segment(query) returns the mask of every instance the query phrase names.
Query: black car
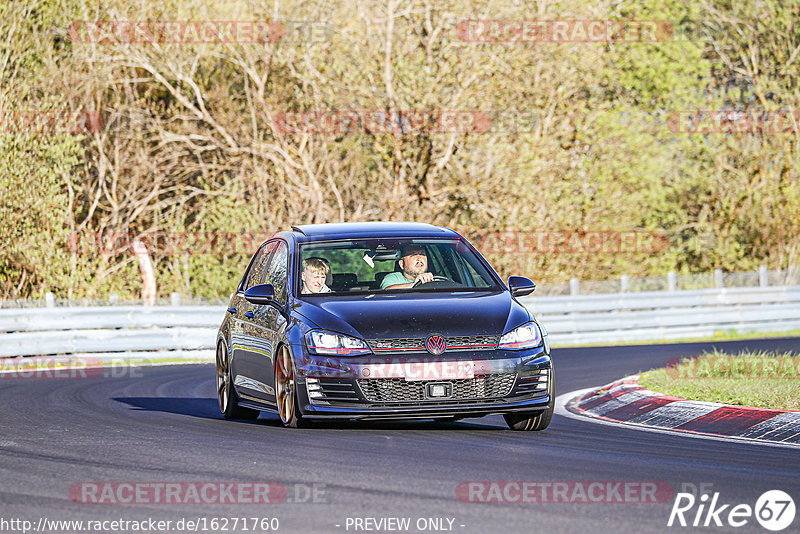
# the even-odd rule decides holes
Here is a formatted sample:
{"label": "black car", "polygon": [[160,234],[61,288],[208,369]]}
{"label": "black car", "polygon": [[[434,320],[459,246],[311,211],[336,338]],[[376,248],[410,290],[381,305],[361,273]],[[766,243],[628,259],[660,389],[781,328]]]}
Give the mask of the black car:
{"label": "black car", "polygon": [[554,407],[553,366],[546,332],[527,309],[514,298],[531,293],[536,286],[527,278],[511,276],[507,286],[489,264],[465,238],[450,229],[419,223],[346,223],[297,226],[277,234],[261,245],[250,262],[232,299],[217,336],[216,360],[219,407],[226,418],[255,419],[261,411],[277,412],[285,426],[302,427],[324,419],[430,419],[448,421],[500,413],[513,430],[541,430],[549,426]]}

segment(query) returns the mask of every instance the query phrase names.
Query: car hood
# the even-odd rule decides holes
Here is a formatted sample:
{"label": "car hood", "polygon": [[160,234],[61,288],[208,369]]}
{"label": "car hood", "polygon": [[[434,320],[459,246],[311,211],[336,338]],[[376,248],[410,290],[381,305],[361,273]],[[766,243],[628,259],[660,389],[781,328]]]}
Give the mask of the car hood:
{"label": "car hood", "polygon": [[498,335],[531,319],[526,309],[512,298],[508,291],[496,292],[482,292],[434,294],[419,293],[324,297],[313,297],[306,300],[297,300],[293,312],[302,314],[321,328],[367,339],[382,339],[408,337],[425,337],[434,333],[446,336],[471,335]]}

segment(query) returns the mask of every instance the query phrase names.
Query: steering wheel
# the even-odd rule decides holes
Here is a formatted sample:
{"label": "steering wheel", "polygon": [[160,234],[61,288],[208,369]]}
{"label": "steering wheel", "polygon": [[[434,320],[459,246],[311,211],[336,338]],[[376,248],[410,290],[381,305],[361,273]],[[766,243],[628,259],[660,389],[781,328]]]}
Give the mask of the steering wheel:
{"label": "steering wheel", "polygon": [[[457,282],[455,282],[451,279],[445,276],[440,276],[436,275],[438,276],[434,276],[432,280],[426,283],[441,282],[449,282],[454,284]],[[412,287],[413,288],[415,288],[423,284],[420,280],[416,280]]]}

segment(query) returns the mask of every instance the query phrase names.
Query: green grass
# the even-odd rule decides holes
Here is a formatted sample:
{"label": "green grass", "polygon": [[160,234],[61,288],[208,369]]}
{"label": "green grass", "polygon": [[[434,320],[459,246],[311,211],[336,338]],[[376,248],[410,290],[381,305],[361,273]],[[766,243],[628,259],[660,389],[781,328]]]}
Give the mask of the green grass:
{"label": "green grass", "polygon": [[685,358],[668,367],[648,371],[642,374],[639,383],[648,389],[679,398],[775,409],[800,410],[800,355],[795,353],[757,352],[741,352],[735,355],[717,351],[703,353],[696,358]]}

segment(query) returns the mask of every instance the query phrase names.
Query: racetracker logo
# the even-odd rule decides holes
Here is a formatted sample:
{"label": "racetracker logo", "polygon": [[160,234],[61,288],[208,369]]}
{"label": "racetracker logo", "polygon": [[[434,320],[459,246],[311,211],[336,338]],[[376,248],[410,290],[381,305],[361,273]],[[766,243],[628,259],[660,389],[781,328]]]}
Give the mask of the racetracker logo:
{"label": "racetracker logo", "polygon": [[789,527],[794,520],[796,511],[794,500],[786,493],[780,490],[771,490],[762,494],[756,501],[754,508],[747,504],[741,504],[733,505],[720,503],[720,492],[715,492],[710,498],[708,494],[702,494],[698,499],[691,493],[677,493],[668,521],[666,526],[719,527],[727,526],[738,528],[747,525],[754,516],[757,522],[764,528],[771,531],[780,531]]}
{"label": "racetracker logo", "polygon": [[640,504],[647,503],[665,503],[670,501],[674,493],[672,485],[662,481],[466,481],[459,484],[455,490],[459,501],[472,503],[525,504],[590,503]]}
{"label": "racetracker logo", "polygon": [[71,485],[68,495],[73,502],[84,504],[135,504],[158,505],[189,504],[274,504],[286,501],[287,491],[283,484],[272,482],[82,482]]}
{"label": "racetracker logo", "polygon": [[108,20],[106,21],[76,21],[71,24],[68,30],[71,40],[76,43],[127,44],[159,43],[200,44],[235,43],[244,44],[273,43],[284,39],[287,33],[287,26],[280,22],[272,21],[220,21],[198,20],[172,21],[142,21]]}
{"label": "racetracker logo", "polygon": [[78,135],[99,132],[103,126],[102,118],[98,112],[92,111],[67,111],[63,112],[28,110],[0,112],[0,133],[17,134],[37,134],[52,135],[63,134]]}
{"label": "racetracker logo", "polygon": [[708,110],[678,111],[670,113],[667,117],[666,124],[670,131],[674,133],[697,134],[716,134],[739,135],[751,134],[758,135],[792,134],[800,132],[800,110],[789,110],[764,111],[752,110],[748,111],[726,110]]}
{"label": "racetracker logo", "polygon": [[98,358],[91,357],[54,356],[50,357],[32,357],[4,358],[0,359],[0,380],[41,379],[77,379],[96,378],[104,376],[104,362]]}
{"label": "racetracker logo", "polygon": [[236,254],[251,255],[261,243],[272,237],[275,233],[249,231],[235,232],[205,232],[199,231],[138,233],[137,232],[111,231],[91,232],[87,231],[71,233],[67,239],[67,247],[73,254],[84,255],[106,255],[134,253],[142,249],[153,255],[231,255]]}
{"label": "racetracker logo", "polygon": [[397,359],[388,361],[364,362],[354,366],[357,378],[381,379],[388,378],[402,378],[407,381],[434,380],[471,379],[477,375],[484,375],[491,372],[491,362],[486,360],[476,361],[469,360],[459,361],[429,361],[417,359]]}
{"label": "racetracker logo", "polygon": [[131,481],[129,482],[81,482],[73,484],[69,490],[69,496],[72,501],[81,504],[108,504],[112,505],[127,504],[161,505],[256,504],[305,503],[328,503],[326,485],[317,483],[298,483],[286,485],[275,482],[151,482]]}
{"label": "racetracker logo", "polygon": [[538,254],[542,253],[557,254],[656,254],[669,248],[669,236],[663,231],[648,231],[630,230],[626,231],[610,230],[593,230],[588,231],[504,231],[486,232],[467,236],[483,254]]}
{"label": "racetracker logo", "polygon": [[672,23],[662,20],[639,21],[633,20],[464,20],[459,22],[456,28],[456,35],[459,40],[470,42],[513,43],[628,43],[639,42],[652,43],[671,40],[673,33]]}
{"label": "racetracker logo", "polygon": [[800,379],[800,356],[782,355],[763,355],[721,356],[710,355],[701,357],[675,357],[668,362],[665,369],[667,376],[672,379],[693,379],[710,378],[733,379],[781,379],[796,380]]}
{"label": "racetracker logo", "polygon": [[278,132],[286,134],[326,134],[330,135],[363,134],[379,135],[383,134],[400,135],[415,135],[453,133],[460,134],[479,134],[489,131],[492,119],[488,112],[464,110],[423,110],[419,111],[407,110],[390,112],[383,110],[322,110],[303,112],[280,112],[275,114],[272,119],[273,128]]}

